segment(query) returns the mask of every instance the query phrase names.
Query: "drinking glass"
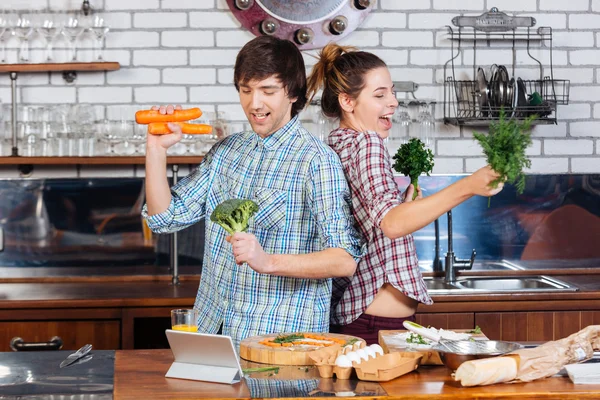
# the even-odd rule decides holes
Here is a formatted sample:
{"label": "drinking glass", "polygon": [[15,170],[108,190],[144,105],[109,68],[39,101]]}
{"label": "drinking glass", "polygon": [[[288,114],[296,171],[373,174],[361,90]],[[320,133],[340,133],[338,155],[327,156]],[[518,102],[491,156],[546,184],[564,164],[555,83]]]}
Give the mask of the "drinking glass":
{"label": "drinking glass", "polygon": [[197,332],[197,322],[199,314],[197,310],[193,309],[175,309],[171,311],[171,329],[174,330],[190,332]]}
{"label": "drinking glass", "polygon": [[109,30],[109,26],[106,25],[104,19],[99,16],[95,16],[93,20],[89,29],[93,36],[94,40],[94,59],[97,61],[101,61],[104,59],[103,54],[103,44],[105,36]]}
{"label": "drinking glass", "polygon": [[43,36],[46,43],[45,56],[45,61],[51,61],[54,59],[53,54],[53,41],[57,38],[61,31],[59,24],[56,20],[56,17],[52,15],[48,15],[41,21],[41,25],[37,29],[38,33]]}
{"label": "drinking glass", "polygon": [[147,135],[147,125],[134,124],[132,136],[127,139],[128,143],[133,145],[133,155],[145,155],[145,146]]}
{"label": "drinking glass", "polygon": [[8,30],[9,26],[8,19],[4,11],[5,10],[0,10],[0,63],[6,63],[6,51],[5,34],[10,31]]}
{"label": "drinking glass", "polygon": [[423,102],[420,106],[420,111],[417,118],[418,126],[418,137],[427,147],[432,148],[433,141],[433,137],[435,130],[435,122],[429,110],[429,105]]}
{"label": "drinking glass", "polygon": [[392,117],[392,127],[387,142],[388,152],[393,156],[399,147],[407,141],[412,124],[412,120],[408,110],[407,104],[400,102]]}
{"label": "drinking glass", "polygon": [[69,54],[68,61],[77,61],[77,40],[79,36],[83,33],[84,28],[80,24],[78,16],[75,14],[71,15],[68,15],[64,21],[63,25],[62,30],[63,35],[68,38],[69,44]]}
{"label": "drinking glass", "polygon": [[114,148],[114,145],[119,143],[123,140],[115,133],[117,129],[117,122],[105,120],[104,122],[97,127],[99,128],[97,132],[99,142],[103,145],[101,153],[104,155],[112,156],[116,155]]}
{"label": "drinking glass", "polygon": [[29,38],[33,31],[33,27],[30,19],[25,16],[20,16],[16,21],[13,27],[13,31],[15,35],[19,38],[20,42],[19,56],[18,57],[20,62],[29,62]]}

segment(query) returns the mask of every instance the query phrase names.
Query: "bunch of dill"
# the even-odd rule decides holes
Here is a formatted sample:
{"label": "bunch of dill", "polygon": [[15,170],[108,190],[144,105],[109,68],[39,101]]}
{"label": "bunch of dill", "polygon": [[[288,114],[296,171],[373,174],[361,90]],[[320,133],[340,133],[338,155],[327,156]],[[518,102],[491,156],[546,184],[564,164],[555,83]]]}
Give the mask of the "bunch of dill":
{"label": "bunch of dill", "polygon": [[507,119],[505,112],[502,108],[499,114],[499,120],[491,123],[488,134],[474,132],[474,137],[480,144],[487,158],[487,162],[494,171],[500,175],[497,179],[492,182],[490,186],[495,189],[499,183],[504,182],[515,184],[518,194],[524,193],[525,185],[525,175],[522,169],[531,167],[531,162],[526,153],[526,148],[532,144],[531,136],[529,131],[533,120],[538,116],[534,115],[520,122],[515,119]]}

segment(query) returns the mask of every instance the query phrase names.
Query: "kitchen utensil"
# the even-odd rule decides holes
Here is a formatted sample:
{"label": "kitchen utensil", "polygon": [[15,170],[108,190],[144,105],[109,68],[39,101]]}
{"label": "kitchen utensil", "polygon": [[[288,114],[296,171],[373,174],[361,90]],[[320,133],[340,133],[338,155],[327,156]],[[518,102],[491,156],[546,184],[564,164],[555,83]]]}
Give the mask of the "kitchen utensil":
{"label": "kitchen utensil", "polygon": [[461,346],[461,350],[456,352],[450,352],[443,346],[438,344],[431,349],[439,353],[441,359],[445,366],[452,370],[456,370],[463,362],[476,359],[493,357],[509,353],[521,348],[520,344],[512,342],[498,341],[486,340],[488,341],[462,341]]}
{"label": "kitchen utensil", "polygon": [[503,64],[498,67],[499,74],[498,72],[499,105],[501,107],[509,107],[512,103],[512,89],[509,84],[509,74],[506,67]]}
{"label": "kitchen utensil", "polygon": [[488,82],[483,68],[479,67],[477,72],[476,93],[477,101],[479,106],[479,110],[481,114],[481,117],[487,117],[489,112],[488,89]]}
{"label": "kitchen utensil", "polygon": [[525,83],[524,83],[520,76],[517,80],[517,108],[520,109],[516,114],[516,116],[521,117],[527,116],[527,112],[522,109],[528,106],[527,96]]}
{"label": "kitchen utensil", "polygon": [[519,90],[516,80],[513,78],[511,78],[509,86],[511,87],[512,91],[512,117],[516,117],[517,115],[518,99],[518,94]]}
{"label": "kitchen utensil", "polygon": [[403,326],[408,330],[424,337],[438,343],[440,347],[445,348],[447,352],[458,353],[468,351],[472,352],[478,349],[482,351],[486,351],[485,341],[479,340],[452,340],[444,338],[439,334],[418,324],[411,321],[404,321]]}
{"label": "kitchen utensil", "polygon": [[74,353],[70,354],[66,359],[61,362],[60,367],[61,368],[67,367],[67,366],[71,365],[80,359],[83,358],[88,355],[88,354],[92,349],[92,345],[90,344],[86,344]]}

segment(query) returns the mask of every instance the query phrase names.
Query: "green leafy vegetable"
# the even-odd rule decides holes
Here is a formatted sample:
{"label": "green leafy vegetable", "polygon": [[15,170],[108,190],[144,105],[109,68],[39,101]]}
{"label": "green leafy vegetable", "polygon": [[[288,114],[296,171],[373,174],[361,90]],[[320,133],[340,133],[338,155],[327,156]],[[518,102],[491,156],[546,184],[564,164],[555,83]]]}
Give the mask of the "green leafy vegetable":
{"label": "green leafy vegetable", "polygon": [[504,109],[500,109],[499,120],[490,124],[489,133],[486,135],[482,133],[474,132],[474,137],[480,144],[491,168],[500,175],[498,178],[491,183],[491,188],[496,188],[500,182],[516,183],[517,194],[523,193],[525,186],[525,176],[522,169],[531,166],[531,162],[526,155],[526,149],[532,142],[529,131],[532,123],[537,116],[535,115],[529,117],[521,123],[514,119],[507,119]]}
{"label": "green leafy vegetable", "polygon": [[273,371],[276,373],[278,372],[280,367],[262,367],[258,368],[252,368],[242,369],[243,374],[247,374],[257,372],[264,372]]}
{"label": "green leafy vegetable", "polygon": [[425,173],[429,176],[433,168],[434,164],[433,160],[434,158],[432,151],[426,147],[424,143],[419,138],[412,138],[406,143],[401,145],[393,157],[395,161],[393,166],[396,171],[406,176],[410,177],[411,183],[414,187],[413,201],[418,196],[418,179],[421,174]]}
{"label": "green leafy vegetable", "polygon": [[273,343],[290,343],[296,340],[305,338],[303,334],[292,334],[288,335],[280,335],[273,339]]}
{"label": "green leafy vegetable", "polygon": [[357,338],[353,338],[348,340],[347,340],[344,346],[351,346],[355,344],[355,343],[359,341],[359,339]]}
{"label": "green leafy vegetable", "polygon": [[407,343],[418,344],[422,344],[426,345],[429,344],[428,342],[424,340],[424,339],[420,334],[416,334],[411,332],[408,336],[406,340]]}
{"label": "green leafy vegetable", "polygon": [[468,333],[473,334],[482,334],[482,330],[481,329],[477,324],[474,329],[470,331],[466,332]]}
{"label": "green leafy vegetable", "polygon": [[218,224],[226,230],[229,234],[233,234],[237,232],[245,232],[248,227],[248,221],[258,210],[258,206],[254,201],[246,199],[229,199],[216,206],[211,215],[210,220]]}

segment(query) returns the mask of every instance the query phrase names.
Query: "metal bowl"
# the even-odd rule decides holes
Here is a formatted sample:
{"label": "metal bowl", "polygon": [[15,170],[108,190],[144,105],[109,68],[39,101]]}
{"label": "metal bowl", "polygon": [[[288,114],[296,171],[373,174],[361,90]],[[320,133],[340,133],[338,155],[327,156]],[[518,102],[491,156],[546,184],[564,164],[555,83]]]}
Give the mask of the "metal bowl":
{"label": "metal bowl", "polygon": [[432,347],[433,350],[439,353],[441,360],[445,366],[452,370],[456,370],[463,362],[476,359],[487,358],[502,355],[516,350],[522,347],[520,344],[512,342],[487,340],[477,340],[478,344],[470,340],[463,340],[459,341],[453,341],[453,348],[460,348],[460,351],[450,352],[448,348],[441,344],[438,344]]}

